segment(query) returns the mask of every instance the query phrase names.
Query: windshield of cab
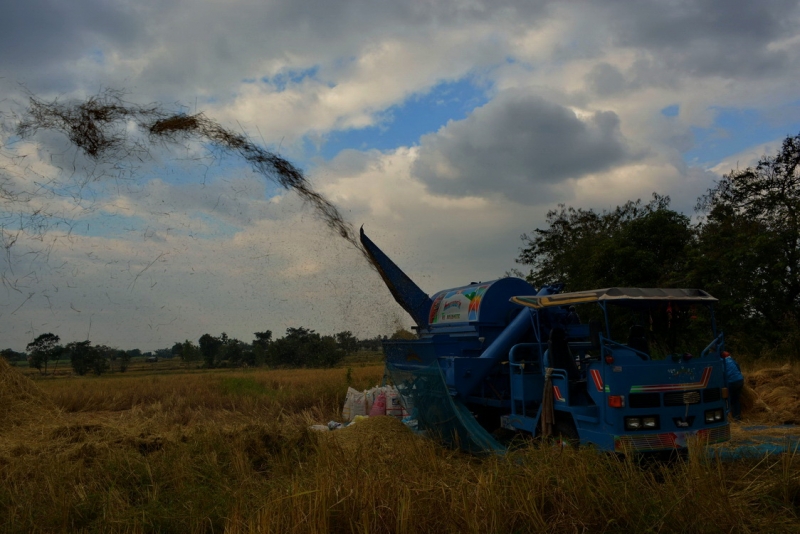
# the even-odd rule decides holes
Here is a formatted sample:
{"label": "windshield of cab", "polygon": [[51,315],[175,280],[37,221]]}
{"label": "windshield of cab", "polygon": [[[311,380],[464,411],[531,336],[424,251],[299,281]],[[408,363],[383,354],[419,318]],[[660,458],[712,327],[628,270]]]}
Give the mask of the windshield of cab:
{"label": "windshield of cab", "polygon": [[711,310],[708,304],[676,301],[637,301],[633,302],[616,303],[607,306],[611,339],[647,354],[654,360],[663,359],[673,355],[684,355],[699,356],[702,350],[714,339]]}

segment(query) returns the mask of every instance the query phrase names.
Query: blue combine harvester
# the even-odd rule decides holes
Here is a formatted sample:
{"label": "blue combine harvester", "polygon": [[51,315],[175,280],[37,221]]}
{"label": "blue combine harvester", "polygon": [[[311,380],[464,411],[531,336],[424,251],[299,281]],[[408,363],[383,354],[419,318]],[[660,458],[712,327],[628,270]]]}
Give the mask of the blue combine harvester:
{"label": "blue combine harvester", "polygon": [[[419,428],[467,451],[504,450],[497,437],[505,434],[551,435],[606,451],[629,453],[685,450],[691,437],[712,444],[731,439],[725,408],[727,391],[720,354],[724,349],[724,335],[716,329],[712,306],[716,299],[700,289],[613,288],[562,294],[560,284],[537,289],[519,278],[505,278],[441,291],[429,297],[361,231],[361,241],[396,300],[413,318],[418,339],[384,341],[387,371],[401,394],[406,409],[416,417]],[[589,320],[581,322],[578,312]]]}

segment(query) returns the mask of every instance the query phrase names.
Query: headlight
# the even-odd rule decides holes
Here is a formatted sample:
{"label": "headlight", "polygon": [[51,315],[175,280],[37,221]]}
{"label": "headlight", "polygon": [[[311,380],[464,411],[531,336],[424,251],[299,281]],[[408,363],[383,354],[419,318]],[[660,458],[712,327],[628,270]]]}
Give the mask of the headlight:
{"label": "headlight", "polygon": [[704,417],[705,423],[709,424],[711,423],[720,422],[724,420],[724,414],[722,409],[716,409],[714,410],[708,410],[704,412]]}
{"label": "headlight", "polygon": [[625,417],[624,419],[625,429],[630,431],[647,430],[656,430],[660,428],[659,423],[659,419],[657,415],[647,415],[643,416],[639,416]]}
{"label": "headlight", "polygon": [[637,417],[625,417],[625,428],[628,430],[638,430],[642,428],[642,422],[641,418]]}

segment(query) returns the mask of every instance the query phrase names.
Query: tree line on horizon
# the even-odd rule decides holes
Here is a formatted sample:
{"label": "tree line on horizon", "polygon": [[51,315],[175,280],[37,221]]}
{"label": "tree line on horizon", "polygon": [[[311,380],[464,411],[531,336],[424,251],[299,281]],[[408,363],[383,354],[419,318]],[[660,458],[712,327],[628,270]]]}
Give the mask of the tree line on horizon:
{"label": "tree line on horizon", "polygon": [[[103,345],[94,345],[88,340],[61,345],[59,336],[52,333],[41,334],[26,346],[26,352],[18,352],[9,348],[0,350],[0,355],[10,361],[27,361],[30,367],[38,369],[41,374],[47,374],[51,362],[56,368],[62,360],[68,360],[74,372],[80,376],[91,372],[97,375],[110,371],[125,372],[133,358],[144,357],[151,360],[178,358],[187,364],[194,364],[207,368],[253,366],[286,367],[333,367],[347,355],[362,350],[380,351],[382,341],[387,336],[377,336],[373,338],[359,339],[349,331],[343,331],[333,335],[322,335],[308,328],[288,328],[284,337],[273,340],[271,330],[254,333],[255,339],[249,343],[230,337],[225,333],[215,337],[207,333],[199,338],[197,344],[189,340],[177,342],[170,348],[159,349],[151,352],[143,352],[139,349],[123,350]],[[392,336],[406,335],[402,330]]]}
{"label": "tree line on horizon", "polygon": [[777,155],[762,157],[754,168],[732,171],[724,176],[697,201],[695,222],[690,216],[670,209],[670,197],[654,193],[651,202],[629,201],[611,210],[597,211],[560,205],[547,213],[547,226],[521,236],[524,244],[515,262],[528,267],[528,272],[514,271],[537,287],[554,282],[564,282],[566,292],[609,287],[686,287],[703,289],[720,300],[715,310],[729,346],[740,352],[755,356],[770,352],[795,359],[800,358],[800,135],[786,137]]}

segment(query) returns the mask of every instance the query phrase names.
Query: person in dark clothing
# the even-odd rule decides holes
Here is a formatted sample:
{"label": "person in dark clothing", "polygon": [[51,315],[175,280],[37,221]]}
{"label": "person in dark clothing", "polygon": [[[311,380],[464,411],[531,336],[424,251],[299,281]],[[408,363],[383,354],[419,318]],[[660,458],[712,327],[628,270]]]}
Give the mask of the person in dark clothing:
{"label": "person in dark clothing", "polygon": [[567,325],[574,325],[581,324],[580,318],[576,311],[575,306],[569,306],[569,312],[567,316]]}
{"label": "person in dark clothing", "polygon": [[557,327],[552,329],[548,343],[548,352],[549,366],[559,369],[563,369],[567,374],[568,380],[572,382],[577,381],[581,378],[579,369],[570,351],[567,336],[563,328]]}
{"label": "person in dark clothing", "polygon": [[730,405],[730,416],[737,421],[741,421],[741,394],[744,383],[744,377],[736,361],[731,357],[729,352],[724,351],[720,354],[724,364],[726,378],[728,385]]}
{"label": "person in dark clothing", "polygon": [[646,330],[643,325],[632,325],[629,331],[628,346],[639,352],[637,354],[641,359],[646,359],[646,355],[650,355],[649,343]]}

